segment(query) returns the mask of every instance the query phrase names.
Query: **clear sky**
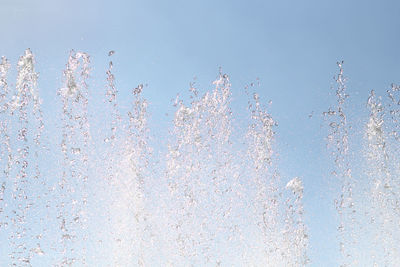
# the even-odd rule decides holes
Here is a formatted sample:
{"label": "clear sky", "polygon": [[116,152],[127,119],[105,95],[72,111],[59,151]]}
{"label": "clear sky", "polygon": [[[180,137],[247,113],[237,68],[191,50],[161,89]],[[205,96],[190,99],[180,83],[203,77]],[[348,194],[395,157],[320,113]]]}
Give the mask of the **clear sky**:
{"label": "clear sky", "polygon": [[[280,160],[280,170],[284,177],[300,176],[304,180],[306,220],[310,229],[310,250],[311,266],[335,266],[337,254],[336,244],[332,245],[335,235],[335,222],[329,219],[332,203],[324,198],[324,181],[331,167],[325,147],[326,130],[320,127],[323,123],[321,114],[334,100],[330,88],[333,84],[333,77],[337,72],[336,61],[344,60],[345,75],[349,78],[348,89],[353,105],[352,121],[361,125],[365,122],[363,107],[372,88],[382,96],[392,83],[400,83],[400,19],[400,1],[372,1],[320,0],[288,1],[253,0],[243,1],[213,0],[126,1],[72,0],[64,1],[40,0],[36,1],[20,0],[0,0],[0,55],[5,55],[15,67],[18,58],[26,48],[31,48],[36,57],[40,91],[44,106],[51,106],[61,82],[62,73],[70,50],[84,51],[91,55],[93,72],[101,75],[105,72],[109,59],[107,55],[110,50],[117,51],[112,59],[115,67],[116,83],[122,96],[127,95],[140,83],[148,84],[143,93],[150,103],[151,124],[168,127],[170,119],[165,119],[165,113],[171,112],[171,100],[178,94],[187,95],[190,82],[197,76],[197,85],[204,90],[211,88],[220,68],[231,77],[235,111],[235,99],[244,97],[244,86],[259,78],[261,85],[257,90],[264,104],[271,100],[270,112],[279,124],[277,131],[277,148]],[[95,81],[99,86],[103,86],[105,81]]]}

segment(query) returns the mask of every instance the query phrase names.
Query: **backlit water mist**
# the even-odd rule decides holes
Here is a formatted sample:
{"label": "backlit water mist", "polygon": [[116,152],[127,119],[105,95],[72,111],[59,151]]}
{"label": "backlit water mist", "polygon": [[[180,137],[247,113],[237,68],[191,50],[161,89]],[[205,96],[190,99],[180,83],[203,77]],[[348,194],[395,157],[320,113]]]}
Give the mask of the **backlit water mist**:
{"label": "backlit water mist", "polygon": [[[190,104],[177,97],[174,104],[175,112],[169,135],[155,137],[168,140],[166,148],[150,144],[152,130],[148,125],[148,103],[141,93],[147,88],[141,84],[132,90],[129,112],[119,108],[118,95],[111,60],[105,73],[102,106],[90,113],[90,55],[72,51],[63,72],[62,85],[58,90],[58,112],[51,121],[45,121],[35,65],[34,55],[28,48],[15,66],[2,56],[0,66],[0,266],[303,266],[311,263],[308,252],[319,248],[307,246],[311,237],[306,224],[307,212],[303,205],[303,177],[283,178],[277,164],[279,147],[274,141],[277,124],[251,85],[245,89],[248,102],[246,123],[238,130],[234,123],[234,113],[231,109],[231,86],[228,75],[220,73],[211,90],[201,94],[194,86],[190,87]],[[347,118],[348,94],[341,62],[333,90],[336,104],[323,112],[323,123],[329,131],[326,141],[333,168],[331,177],[336,195],[334,201],[338,219],[337,232],[340,266],[400,266],[400,87],[393,85],[386,96],[377,96],[372,90],[365,104],[369,114],[361,133],[355,133]],[[353,152],[350,135],[358,134],[363,144],[362,152]],[[13,67],[17,70],[16,81],[10,81]]]}

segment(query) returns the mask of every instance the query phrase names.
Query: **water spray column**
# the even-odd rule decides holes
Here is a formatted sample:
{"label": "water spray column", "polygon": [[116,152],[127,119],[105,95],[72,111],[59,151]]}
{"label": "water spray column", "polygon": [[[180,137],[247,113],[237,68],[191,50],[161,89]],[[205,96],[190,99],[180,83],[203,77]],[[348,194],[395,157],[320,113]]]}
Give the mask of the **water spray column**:
{"label": "water spray column", "polygon": [[[274,165],[275,160],[275,154],[273,147],[275,134],[274,129],[277,125],[272,117],[261,104],[259,98],[258,94],[253,94],[253,100],[249,102],[248,108],[251,114],[251,123],[247,133],[248,151],[247,150],[248,157],[252,163],[248,172],[252,178],[256,193],[254,201],[252,205],[255,211],[255,221],[262,234],[263,256],[257,262],[266,266],[275,266],[279,265],[290,266],[304,266],[308,261],[306,253],[308,239],[303,219],[303,206],[302,202],[303,192],[303,185],[299,178],[292,179],[287,185],[287,189],[293,193],[283,202],[284,193],[280,188],[280,177]],[[285,213],[282,212],[282,208],[285,208]]]}
{"label": "water spray column", "polygon": [[393,171],[392,180],[393,178],[392,188],[393,196],[396,200],[395,209],[396,213],[400,215],[400,165],[399,161],[400,157],[400,86],[392,83],[391,89],[387,90],[387,94],[390,100],[387,105],[387,109],[389,112],[389,119],[385,121],[387,121],[389,130],[388,134],[390,138],[388,140],[390,145],[388,149],[390,153],[393,158],[392,163],[392,173]]}
{"label": "water spray column", "polygon": [[[5,197],[6,189],[10,184],[10,173],[12,161],[12,152],[10,144],[10,127],[9,96],[9,90],[8,86],[7,77],[8,71],[10,67],[10,64],[6,58],[2,57],[0,65],[0,135],[0,141],[1,139],[0,148],[0,165],[1,171],[3,175],[0,176],[0,239],[4,241],[7,237],[6,228],[8,228],[8,216],[6,216],[6,206]],[[0,243],[0,251],[7,251],[8,244],[5,242]]]}
{"label": "water spray column", "polygon": [[199,97],[196,89],[191,87],[193,101],[190,106],[186,106],[181,100],[176,102],[177,109],[174,120],[173,140],[169,145],[167,159],[167,176],[170,193],[170,223],[171,231],[170,235],[171,243],[175,249],[171,249],[174,256],[172,263],[178,261],[188,265],[218,265],[239,255],[230,255],[232,245],[238,235],[237,230],[237,225],[233,218],[234,185],[237,181],[232,160],[231,125],[231,113],[229,108],[230,96],[230,83],[227,75],[221,73],[218,79],[214,82],[215,89]]}
{"label": "water spray column", "polygon": [[64,266],[75,264],[86,265],[85,250],[87,213],[86,209],[87,201],[88,163],[89,127],[87,110],[88,100],[88,88],[87,81],[89,74],[89,56],[85,53],[72,51],[70,55],[64,75],[65,83],[64,87],[59,90],[59,94],[62,102],[62,135],[61,150],[64,159],[62,176],[59,182],[59,193],[60,201],[58,207],[58,219],[60,224],[62,251],[62,258],[59,265]]}
{"label": "water spray column", "polygon": [[[239,225],[238,217],[241,213],[240,208],[240,191],[238,166],[234,160],[235,153],[233,148],[232,135],[232,112],[230,107],[231,99],[231,85],[229,75],[223,74],[220,69],[219,77],[213,83],[215,87],[213,91],[205,95],[203,99],[203,103],[206,107],[203,119],[208,133],[204,132],[204,136],[208,139],[205,144],[206,151],[205,160],[206,166],[202,166],[207,172],[203,175],[203,179],[211,178],[208,191],[210,201],[209,206],[204,208],[209,211],[210,229],[215,232],[214,240],[218,240],[211,248],[210,255],[214,254],[215,259],[217,266],[225,262],[242,260],[236,251],[242,247],[241,232]],[[227,248],[221,251],[221,247]]]}
{"label": "water spray column", "polygon": [[[7,92],[4,96],[2,109],[3,108],[4,115],[8,113],[9,119],[2,121],[4,127],[2,132],[7,153],[8,162],[6,166],[5,174],[6,178],[13,179],[13,186],[11,192],[10,204],[7,208],[11,224],[9,238],[9,243],[12,250],[10,254],[11,260],[13,266],[30,266],[30,262],[35,252],[35,242],[40,249],[39,240],[35,240],[39,233],[31,226],[38,223],[37,218],[31,215],[32,209],[36,209],[37,188],[35,186],[39,179],[39,171],[37,153],[41,131],[43,123],[41,118],[40,103],[37,86],[37,81],[38,75],[34,69],[34,57],[31,51],[27,49],[24,55],[20,57],[17,67],[18,72],[15,91],[11,99],[7,100]],[[3,59],[2,70],[2,74],[7,68],[7,62]],[[5,83],[2,88],[7,88]],[[11,135],[17,137],[11,139]]]}
{"label": "water spray column", "polygon": [[[107,123],[106,135],[103,138],[100,148],[104,147],[105,150],[95,153],[101,156],[99,160],[98,173],[102,174],[104,179],[100,183],[96,183],[97,188],[95,192],[101,192],[103,193],[96,197],[98,203],[106,203],[111,201],[111,205],[104,207],[104,205],[97,205],[99,209],[97,213],[102,215],[106,221],[103,227],[111,230],[100,233],[104,235],[100,240],[102,244],[106,247],[101,256],[97,257],[97,261],[103,257],[117,265],[120,257],[117,253],[121,251],[118,244],[122,243],[115,240],[122,238],[116,236],[115,232],[121,229],[120,225],[115,226],[115,219],[118,214],[115,214],[116,204],[120,200],[116,185],[118,185],[117,179],[122,169],[120,165],[122,152],[125,148],[118,147],[121,135],[117,135],[122,131],[121,122],[121,118],[118,109],[118,104],[117,100],[118,92],[115,83],[115,77],[113,73],[113,61],[110,59],[106,73],[106,77],[107,82],[104,102],[106,114],[102,117]],[[107,54],[110,58],[115,52],[111,51]],[[110,249],[115,251],[109,254]]]}
{"label": "water spray column", "polygon": [[368,100],[368,107],[370,111],[369,121],[366,126],[367,155],[368,168],[367,175],[370,187],[370,193],[372,197],[370,208],[368,212],[371,226],[369,233],[373,233],[372,240],[373,249],[372,258],[373,264],[379,266],[398,266],[400,263],[400,249],[398,245],[400,242],[400,233],[399,229],[400,223],[399,205],[397,181],[398,177],[393,173],[393,169],[390,165],[391,161],[396,164],[396,161],[390,157],[389,150],[389,144],[384,128],[384,113],[383,106],[379,98],[376,97],[374,91],[372,91]]}
{"label": "water spray column", "polygon": [[346,102],[348,95],[346,91],[346,79],[343,74],[343,62],[338,62],[339,72],[336,78],[336,87],[334,88],[336,95],[336,106],[323,113],[330,127],[330,132],[328,136],[328,147],[334,160],[335,167],[332,173],[337,179],[333,184],[339,183],[341,190],[338,197],[335,201],[335,206],[339,216],[339,224],[338,231],[340,246],[340,251],[342,255],[342,261],[341,266],[354,266],[357,262],[355,249],[357,240],[355,231],[357,223],[356,218],[356,211],[353,194],[355,183],[351,170],[350,161],[348,140],[350,127],[347,121],[347,117],[345,112]]}
{"label": "water spray column", "polygon": [[132,111],[128,113],[129,122],[126,137],[120,148],[122,152],[120,160],[117,165],[120,170],[116,174],[112,183],[115,193],[113,197],[112,215],[113,247],[113,261],[116,266],[127,266],[131,265],[140,266],[146,266],[151,263],[145,261],[150,260],[148,256],[152,247],[150,246],[149,221],[149,215],[145,210],[146,201],[145,186],[150,175],[147,168],[149,163],[149,158],[151,151],[148,144],[148,140],[149,136],[147,123],[148,115],[147,108],[148,104],[142,95],[143,85],[140,85],[133,90],[133,98],[134,98]]}
{"label": "water spray column", "polygon": [[282,262],[282,246],[280,234],[282,225],[280,220],[279,211],[279,205],[282,204],[278,189],[279,181],[279,176],[273,168],[273,157],[274,153],[273,149],[274,135],[274,128],[277,124],[273,119],[270,114],[263,110],[257,94],[253,94],[253,101],[249,101],[248,108],[251,114],[251,123],[247,133],[247,139],[249,144],[247,153],[252,163],[250,171],[251,175],[256,191],[256,195],[254,201],[254,207],[256,216],[255,221],[261,232],[263,237],[263,263],[267,266],[273,266]]}
{"label": "water spray column", "polygon": [[208,218],[201,213],[200,199],[205,196],[205,185],[206,181],[201,181],[201,177],[202,167],[201,162],[204,149],[204,139],[201,133],[202,112],[205,107],[202,100],[198,98],[196,89],[192,86],[191,90],[194,98],[190,107],[185,106],[183,101],[177,99],[175,105],[177,109],[174,117],[173,140],[169,143],[168,148],[166,173],[170,197],[168,208],[169,212],[169,222],[170,230],[167,234],[167,241],[170,245],[168,253],[169,259],[169,265],[173,266],[174,262],[179,262],[185,265],[198,264],[200,253],[206,258],[209,258],[208,249],[208,234],[198,224],[206,226]]}

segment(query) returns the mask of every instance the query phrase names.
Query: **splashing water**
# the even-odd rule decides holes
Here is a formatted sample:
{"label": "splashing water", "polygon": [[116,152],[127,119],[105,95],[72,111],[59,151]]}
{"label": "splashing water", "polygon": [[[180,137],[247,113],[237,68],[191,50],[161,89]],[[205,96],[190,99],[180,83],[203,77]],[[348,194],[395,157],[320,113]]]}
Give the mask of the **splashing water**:
{"label": "splashing water", "polygon": [[[152,131],[148,124],[148,103],[142,94],[146,87],[141,84],[132,90],[131,108],[126,112],[119,104],[117,86],[111,59],[105,74],[105,84],[101,108],[90,114],[90,84],[91,64],[89,54],[71,51],[63,75],[63,84],[58,91],[60,125],[53,126],[43,119],[34,55],[28,48],[18,62],[15,87],[9,83],[11,63],[3,56],[0,65],[0,166],[2,173],[0,180],[0,241],[0,258],[1,263],[12,266],[304,266],[309,263],[308,250],[309,237],[303,200],[306,190],[302,178],[284,178],[279,169],[275,138],[277,125],[257,93],[252,93],[254,83],[247,87],[248,107],[247,126],[242,129],[235,127],[235,117],[231,107],[231,87],[229,76],[220,72],[213,89],[201,95],[193,83],[190,88],[191,102],[187,103],[178,97],[174,103],[175,113],[165,148],[152,145]],[[387,104],[372,91],[367,103],[370,114],[365,126],[363,159],[368,167],[361,173],[355,173],[351,142],[352,126],[348,119],[348,96],[342,61],[335,85],[336,104],[323,113],[329,129],[328,149],[332,158],[333,185],[337,186],[335,202],[338,218],[337,232],[342,266],[399,266],[400,187],[398,159],[399,155],[399,87],[395,85],[389,90]],[[56,138],[45,138],[47,129]],[[115,51],[108,52],[110,60]]]}

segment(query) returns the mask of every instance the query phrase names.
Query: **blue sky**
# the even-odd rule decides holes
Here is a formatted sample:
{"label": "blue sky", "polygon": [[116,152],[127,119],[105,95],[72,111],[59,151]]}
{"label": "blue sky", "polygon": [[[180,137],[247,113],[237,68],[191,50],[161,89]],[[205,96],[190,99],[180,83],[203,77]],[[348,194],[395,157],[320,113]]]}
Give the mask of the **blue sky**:
{"label": "blue sky", "polygon": [[[93,1],[49,1],[0,0],[0,55],[6,55],[15,66],[18,58],[26,48],[31,48],[36,57],[40,91],[44,101],[42,105],[51,107],[57,91],[62,82],[61,77],[70,49],[85,51],[92,56],[93,75],[104,75],[108,62],[107,51],[116,50],[112,59],[115,67],[116,83],[122,96],[127,95],[140,83],[147,84],[144,94],[150,103],[151,121],[153,125],[169,126],[170,117],[166,119],[165,114],[172,112],[171,101],[178,93],[187,97],[189,84],[197,76],[196,83],[201,90],[210,89],[220,67],[231,76],[234,112],[240,113],[241,99],[244,95],[244,86],[259,78],[261,84],[257,91],[264,102],[272,101],[270,111],[279,124],[277,131],[278,150],[281,163],[280,169],[284,177],[301,176],[305,181],[305,208],[310,225],[311,241],[310,257],[313,261],[312,266],[334,266],[337,258],[335,246],[330,245],[335,236],[334,223],[328,219],[330,200],[323,199],[324,192],[322,187],[331,167],[324,144],[325,132],[321,115],[334,101],[330,88],[333,84],[333,77],[337,72],[336,61],[344,60],[345,75],[349,78],[348,89],[353,104],[351,121],[360,126],[366,121],[363,110],[369,91],[373,89],[382,96],[392,83],[399,83],[400,63],[400,19],[400,1],[347,1],[343,0],[283,1],[218,1]],[[103,79],[94,82],[100,89],[105,83]]]}

